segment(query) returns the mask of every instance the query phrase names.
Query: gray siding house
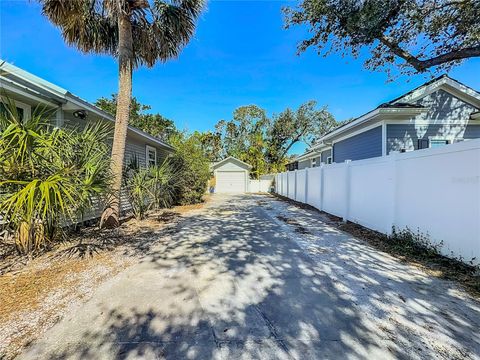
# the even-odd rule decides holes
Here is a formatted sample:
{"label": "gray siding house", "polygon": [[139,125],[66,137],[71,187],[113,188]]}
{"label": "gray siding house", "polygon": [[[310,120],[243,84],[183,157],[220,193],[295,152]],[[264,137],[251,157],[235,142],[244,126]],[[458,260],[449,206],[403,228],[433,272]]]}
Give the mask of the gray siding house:
{"label": "gray siding house", "polygon": [[480,93],[445,75],[442,75],[399,97],[331,131],[325,135],[304,154],[298,158],[298,169],[307,167],[318,166],[319,162],[326,163],[334,162],[339,163],[348,160],[358,160],[388,155],[392,152],[405,152],[446,145],[457,142],[476,138],[480,138]]}
{"label": "gray siding house", "polygon": [[[52,111],[54,115],[52,119],[53,124],[58,127],[67,127],[81,129],[90,121],[105,121],[112,124],[112,132],[115,119],[111,115],[66,90],[17,67],[0,60],[0,108],[7,100],[14,102],[19,114],[25,118],[29,117],[36,107]],[[173,147],[161,140],[133,127],[128,128],[125,156],[125,163],[129,163],[135,159],[141,168],[162,163],[168,155],[174,151]],[[122,206],[123,210],[128,210],[129,206],[123,195]]]}

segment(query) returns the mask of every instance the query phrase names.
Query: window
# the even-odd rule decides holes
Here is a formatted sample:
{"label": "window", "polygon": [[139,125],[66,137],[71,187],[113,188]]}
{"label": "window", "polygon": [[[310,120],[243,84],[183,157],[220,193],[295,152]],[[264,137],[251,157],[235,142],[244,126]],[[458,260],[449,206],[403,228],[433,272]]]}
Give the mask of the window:
{"label": "window", "polygon": [[332,162],[332,157],[330,156],[328,157],[327,158],[326,163],[329,164],[333,163]]}
{"label": "window", "polygon": [[156,148],[146,145],[146,159],[147,167],[156,166],[157,162],[157,152]]}
{"label": "window", "polygon": [[311,160],[311,167],[315,167],[316,165],[317,160],[318,159],[314,158],[312,159]]}
{"label": "window", "polygon": [[430,147],[433,148],[440,147],[449,144],[449,141],[444,139],[431,139],[430,142]]}
{"label": "window", "polygon": [[418,139],[418,149],[424,149],[429,148],[429,140],[427,139]]}
{"label": "window", "polygon": [[[30,118],[31,114],[31,107],[28,105],[21,102],[15,101],[11,101],[15,106],[18,116],[23,120]],[[9,105],[7,103],[1,102],[0,103],[0,112],[3,116],[9,113],[7,109]]]}

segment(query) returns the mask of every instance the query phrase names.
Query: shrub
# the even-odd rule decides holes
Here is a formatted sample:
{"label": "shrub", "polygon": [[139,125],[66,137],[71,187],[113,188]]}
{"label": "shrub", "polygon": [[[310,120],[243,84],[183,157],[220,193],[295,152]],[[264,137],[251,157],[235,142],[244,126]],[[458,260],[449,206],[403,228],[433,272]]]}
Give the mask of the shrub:
{"label": "shrub", "polygon": [[110,127],[105,124],[90,124],[82,131],[54,129],[48,120],[51,114],[45,111],[36,110],[30,119],[22,120],[12,101],[0,115],[0,213],[7,225],[14,235],[17,250],[23,254],[38,250],[57,237],[68,221],[74,221],[106,194],[110,184],[110,165],[108,141],[111,131]]}
{"label": "shrub", "polygon": [[151,167],[147,169],[133,168],[127,165],[128,170],[125,171],[128,175],[126,182],[127,190],[134,217],[139,220],[144,219],[148,210],[153,209],[157,210],[163,208],[168,208],[175,204],[178,198],[180,186],[180,180],[181,174],[176,171],[171,160],[167,158],[162,165]]}
{"label": "shrub", "polygon": [[179,181],[178,186],[178,197],[177,201],[181,205],[193,204],[201,202],[207,189],[207,183],[210,177],[209,162],[202,148],[202,144],[198,132],[189,136],[179,135],[170,139],[171,144],[175,147],[176,151],[170,158],[174,171],[178,174]]}
{"label": "shrub", "polygon": [[149,209],[151,204],[151,200],[149,196],[149,190],[148,188],[150,184],[149,179],[149,169],[139,169],[133,173],[127,181],[127,189],[129,201],[132,207],[132,211],[134,216],[137,220],[141,220],[145,218],[146,213]]}
{"label": "shrub", "polygon": [[171,159],[166,159],[162,165],[149,168],[149,187],[148,187],[152,202],[152,206],[154,209],[169,208],[176,203],[179,196],[179,192],[181,187],[182,177],[181,179],[182,174],[177,171]]}

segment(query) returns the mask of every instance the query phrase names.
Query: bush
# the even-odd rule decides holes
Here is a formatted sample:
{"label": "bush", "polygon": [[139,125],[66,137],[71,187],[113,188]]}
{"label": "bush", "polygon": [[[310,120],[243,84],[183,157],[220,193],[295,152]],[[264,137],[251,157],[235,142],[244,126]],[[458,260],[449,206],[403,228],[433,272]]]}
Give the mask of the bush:
{"label": "bush", "polygon": [[170,141],[177,151],[169,157],[173,168],[178,177],[178,196],[177,201],[180,205],[195,204],[203,201],[203,197],[207,189],[207,184],[210,177],[209,162],[202,148],[198,132],[189,136],[179,135],[170,139]]}
{"label": "bush", "polygon": [[171,161],[168,158],[162,165],[151,167],[147,169],[141,169],[132,167],[127,165],[125,173],[127,174],[126,183],[127,190],[134,217],[138,220],[144,219],[148,210],[153,209],[157,210],[163,208],[169,208],[177,201],[180,185],[180,174],[174,168]]}
{"label": "bush", "polygon": [[0,115],[0,180],[0,213],[8,227],[13,232],[17,250],[23,254],[42,249],[48,242],[57,238],[63,226],[69,221],[75,221],[97,201],[106,195],[110,184],[110,163],[108,142],[112,129],[105,124],[90,124],[82,131],[54,129],[49,122],[50,114],[44,111],[35,111],[31,118],[23,121],[12,102]]}

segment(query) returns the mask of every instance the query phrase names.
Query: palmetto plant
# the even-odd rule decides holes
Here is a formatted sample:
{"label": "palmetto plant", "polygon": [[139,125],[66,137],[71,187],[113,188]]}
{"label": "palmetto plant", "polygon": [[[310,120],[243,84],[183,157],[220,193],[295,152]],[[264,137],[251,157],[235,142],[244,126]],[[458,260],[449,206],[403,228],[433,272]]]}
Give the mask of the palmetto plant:
{"label": "palmetto plant", "polygon": [[0,211],[3,220],[14,233],[17,249],[20,253],[29,253],[38,250],[48,242],[55,239],[60,229],[70,220],[77,220],[83,212],[106,195],[111,179],[108,140],[112,129],[106,124],[90,124],[82,131],[54,129],[48,121],[50,114],[36,110],[31,118],[22,120],[16,112],[14,104],[10,104],[5,112],[0,113]]}
{"label": "palmetto plant", "polygon": [[147,211],[151,209],[156,209],[169,208],[177,202],[179,189],[181,184],[181,173],[176,169],[171,161],[167,159],[160,165],[147,168],[139,169],[130,174],[126,182],[128,194],[134,217],[138,220],[144,219]]}
{"label": "palmetto plant", "polygon": [[162,165],[149,168],[149,190],[152,201],[152,206],[154,209],[169,208],[176,202],[182,179],[181,178],[182,174],[175,167],[173,163],[169,158],[162,163]]}
{"label": "palmetto plant", "polygon": [[42,12],[56,25],[60,28],[65,41],[86,53],[105,53],[118,58],[119,68],[119,88],[117,102],[116,122],[112,152],[113,195],[110,206],[103,215],[105,226],[119,226],[120,192],[122,181],[123,164],[132,88],[132,72],[135,67],[143,65],[151,67],[158,61],[164,62],[179,55],[181,48],[188,43],[193,34],[196,21],[202,10],[205,0],[67,0],[38,0],[42,6]]}

